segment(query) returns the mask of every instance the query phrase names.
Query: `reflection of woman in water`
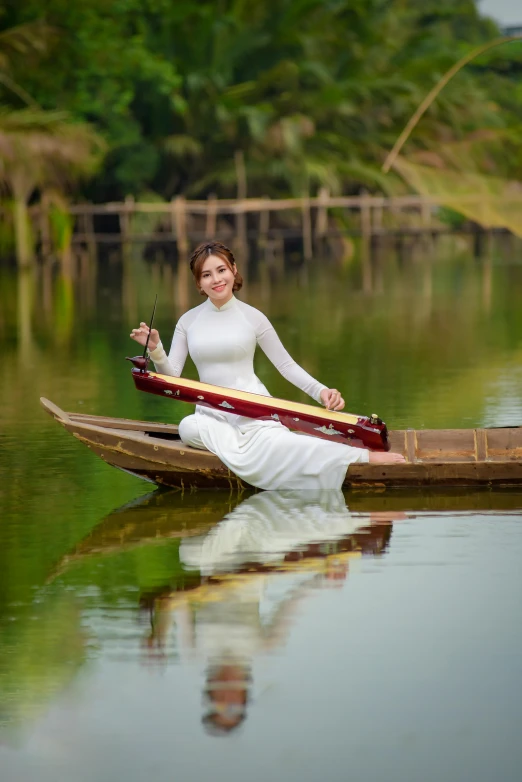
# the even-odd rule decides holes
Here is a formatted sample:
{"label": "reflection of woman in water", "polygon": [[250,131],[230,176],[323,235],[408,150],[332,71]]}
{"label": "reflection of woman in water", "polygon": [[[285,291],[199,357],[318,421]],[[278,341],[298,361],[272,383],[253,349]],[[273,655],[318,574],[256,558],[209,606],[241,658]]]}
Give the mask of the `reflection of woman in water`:
{"label": "reflection of woman in water", "polygon": [[[202,382],[263,395],[270,394],[255,374],[253,363],[255,349],[258,344],[270,360],[287,380],[329,409],[338,411],[344,409],[344,401],[337,389],[330,389],[312,377],[291,358],[265,315],[233,296],[243,286],[232,252],[219,242],[208,242],[197,248],[192,255],[190,266],[200,293],[207,297],[204,303],[184,313],[176,326],[169,355],[164,351],[157,329],[152,330],[143,322],[131,332],[131,338],[143,345],[149,340],[150,355],[158,372],[166,375],[181,376],[189,352],[195,364]],[[356,462],[386,463],[404,461],[404,456],[395,453],[374,452],[292,432],[276,420],[255,420],[225,411],[196,406],[196,412],[181,421],[178,433],[188,446],[211,450],[234,473],[249,484],[264,489],[280,490],[341,489],[349,464]]]}
{"label": "reflection of woman in water", "polygon": [[200,585],[191,591],[170,593],[155,597],[150,645],[161,648],[165,645],[171,620],[175,622],[180,644],[191,656],[205,660],[207,667],[205,693],[207,713],[203,721],[206,729],[214,733],[228,733],[244,721],[248,702],[253,658],[284,644],[290,622],[301,600],[310,593],[310,589],[328,583],[339,585],[347,576],[349,559],[365,553],[377,555],[385,551],[391,532],[390,518],[379,518],[382,523],[373,525],[370,516],[350,513],[341,492],[330,492],[307,495],[290,492],[257,493],[239,505],[205,536],[184,539],[180,546],[180,558],[187,570],[198,570],[201,578]]}

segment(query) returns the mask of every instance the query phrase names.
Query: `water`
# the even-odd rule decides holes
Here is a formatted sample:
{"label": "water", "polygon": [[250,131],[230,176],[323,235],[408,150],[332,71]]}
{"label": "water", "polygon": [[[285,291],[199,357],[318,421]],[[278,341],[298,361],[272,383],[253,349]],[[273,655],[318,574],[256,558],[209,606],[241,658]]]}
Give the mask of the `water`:
{"label": "water", "polygon": [[[105,465],[43,414],[37,400],[43,394],[67,410],[177,422],[189,406],[136,393],[123,357],[134,350],[127,336],[132,325],[149,314],[156,289],[160,294],[157,324],[166,342],[185,295],[170,267],[131,256],[121,265],[116,255],[66,276],[48,268],[17,278],[12,270],[0,270],[0,340],[5,366],[0,378],[0,768],[3,780],[114,780],[230,778],[401,780],[519,780],[522,772],[521,625],[522,492],[512,491],[310,496],[274,493],[237,496],[219,492],[150,494],[150,486]],[[378,412],[393,428],[518,424],[522,418],[522,266],[516,246],[492,246],[486,258],[474,259],[463,245],[439,246],[402,259],[391,253],[375,259],[371,269],[325,263],[313,268],[263,269],[251,276],[244,299],[266,311],[292,354],[317,378],[341,388],[353,412]],[[275,395],[301,399],[260,355],[257,372]]]}

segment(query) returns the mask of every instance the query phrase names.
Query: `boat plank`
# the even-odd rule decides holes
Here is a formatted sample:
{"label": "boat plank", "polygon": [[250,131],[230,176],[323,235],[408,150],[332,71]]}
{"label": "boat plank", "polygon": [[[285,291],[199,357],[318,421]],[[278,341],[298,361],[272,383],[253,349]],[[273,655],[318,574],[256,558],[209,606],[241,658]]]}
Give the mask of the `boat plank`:
{"label": "boat plank", "polygon": [[499,429],[493,429],[487,430],[487,434],[488,454],[489,458],[497,457],[522,459],[522,427]]}
{"label": "boat plank", "polygon": [[79,423],[84,423],[123,430],[136,431],[142,431],[178,435],[178,426],[174,424],[170,424],[123,419],[73,413],[66,413],[70,419]]}
{"label": "boat plank", "polygon": [[369,465],[355,464],[350,466],[344,485],[346,488],[359,487],[386,487],[442,485],[447,486],[503,486],[522,485],[522,460],[512,461],[462,462],[424,462],[383,465]]}

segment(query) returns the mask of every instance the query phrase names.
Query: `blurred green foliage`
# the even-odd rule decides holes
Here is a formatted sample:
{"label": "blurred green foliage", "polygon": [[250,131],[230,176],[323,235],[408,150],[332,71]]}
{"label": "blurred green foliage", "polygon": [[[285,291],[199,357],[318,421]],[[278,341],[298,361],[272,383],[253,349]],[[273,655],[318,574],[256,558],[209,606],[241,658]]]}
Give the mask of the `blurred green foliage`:
{"label": "blurred green foliage", "polygon": [[[40,25],[31,49],[21,57],[15,49],[9,59],[9,75],[45,110],[64,110],[75,120],[91,123],[109,142],[104,167],[82,194],[102,201],[150,190],[167,199],[180,192],[197,197],[213,192],[225,197],[236,193],[235,152],[244,152],[249,195],[298,194],[325,184],[335,192],[354,193],[360,188],[398,190],[405,186],[394,176],[383,177],[379,170],[385,155],[423,97],[453,63],[473,46],[500,34],[494,22],[481,16],[474,1],[354,0],[204,0],[198,2],[159,0],[85,0],[80,4],[57,0],[1,3],[0,25],[6,31],[21,25]],[[480,144],[480,165],[499,176],[522,177],[522,148],[520,134],[522,43],[492,50],[464,69],[444,90],[417,128],[404,152],[436,150],[439,144],[472,140],[477,130],[489,129],[490,136]],[[4,86],[1,99],[15,103],[21,100]]]}

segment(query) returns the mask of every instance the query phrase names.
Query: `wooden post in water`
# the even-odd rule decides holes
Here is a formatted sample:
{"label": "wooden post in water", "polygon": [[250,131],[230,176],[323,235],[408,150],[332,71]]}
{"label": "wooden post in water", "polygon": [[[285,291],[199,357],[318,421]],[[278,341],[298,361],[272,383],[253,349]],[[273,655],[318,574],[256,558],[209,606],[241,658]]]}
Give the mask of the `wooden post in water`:
{"label": "wooden post in water", "polygon": [[188,292],[189,280],[188,255],[189,246],[188,243],[186,217],[186,204],[184,196],[180,195],[173,200],[173,208],[176,232],[177,254],[177,301],[180,314],[188,309],[188,304],[189,296]]}
{"label": "wooden post in water", "polygon": [[207,204],[206,220],[205,231],[205,235],[207,239],[212,239],[216,237],[217,214],[216,193],[212,193],[208,195]]}
{"label": "wooden post in water", "polygon": [[389,198],[389,204],[391,217],[392,229],[396,228],[400,222],[399,216],[400,214],[400,210],[398,206],[394,197]]}
{"label": "wooden post in water", "polygon": [[430,202],[423,200],[420,206],[421,220],[422,228],[428,231],[431,229],[432,209],[432,205]]}
{"label": "wooden post in water", "polygon": [[236,150],[234,158],[236,171],[237,185],[237,194],[238,208],[236,215],[236,232],[240,247],[245,248],[247,243],[246,213],[241,208],[241,202],[244,202],[247,197],[247,179],[246,174],[245,159],[243,150]]}
{"label": "wooden post in water", "polygon": [[97,257],[97,248],[93,216],[91,212],[86,211],[83,216],[85,237],[91,261],[96,261]]}
{"label": "wooden post in water", "polygon": [[315,225],[315,236],[317,241],[322,240],[326,234],[328,229],[328,217],[327,206],[330,196],[329,189],[326,187],[321,187],[318,194],[318,206]]}
{"label": "wooden post in water", "polygon": [[179,195],[172,200],[172,205],[174,216],[174,220],[178,257],[185,258],[188,254],[188,245],[185,196]]}
{"label": "wooden post in water", "polygon": [[263,254],[262,259],[259,264],[259,273],[262,295],[266,301],[270,287],[269,280],[269,247],[270,243],[268,238],[269,224],[270,219],[269,198],[268,196],[263,196],[263,200],[259,210],[259,230],[257,242],[258,247],[263,249]]}
{"label": "wooden post in water", "polygon": [[383,229],[383,205],[384,199],[380,198],[377,202],[374,202],[373,211],[373,221],[372,232],[375,234],[381,234]]}
{"label": "wooden post in water", "polygon": [[370,293],[373,289],[373,278],[371,260],[371,240],[372,228],[371,221],[372,217],[371,210],[371,200],[367,191],[363,191],[360,201],[361,246],[363,281],[363,290]]}
{"label": "wooden post in water", "polygon": [[27,368],[34,364],[34,338],[32,328],[32,320],[34,297],[34,277],[33,270],[29,268],[20,268],[17,277],[17,345],[16,356],[19,366]]}
{"label": "wooden post in water", "polygon": [[134,197],[131,195],[127,195],[122,210],[119,215],[120,229],[122,240],[124,243],[130,238],[132,222],[132,214],[134,210]]}
{"label": "wooden post in water", "polygon": [[34,261],[34,250],[31,235],[29,215],[29,211],[25,199],[23,198],[15,198],[13,204],[13,222],[15,237],[17,261],[19,268],[25,268],[31,266]]}
{"label": "wooden post in water", "polygon": [[41,247],[41,252],[44,258],[46,258],[51,254],[52,250],[51,230],[50,223],[49,206],[50,206],[48,197],[46,193],[43,193],[41,198],[39,212],[40,237]]}
{"label": "wooden post in water", "polygon": [[187,311],[189,304],[189,267],[187,257],[178,255],[177,266],[177,274],[176,295],[179,315]]}
{"label": "wooden post in water", "polygon": [[277,276],[283,276],[285,267],[285,249],[284,240],[281,236],[273,240],[272,249],[272,267],[275,271]]}
{"label": "wooden post in water", "polygon": [[311,260],[313,256],[312,235],[312,227],[310,203],[309,195],[302,198],[302,204],[301,208],[302,214],[302,228],[303,250],[305,261]]}
{"label": "wooden post in water", "polygon": [[364,190],[361,196],[360,203],[360,215],[361,235],[365,241],[369,241],[372,231],[372,211],[371,213],[372,205],[371,198],[366,190]]}
{"label": "wooden post in water", "polygon": [[[268,237],[270,218],[270,208],[268,204],[266,206],[263,204],[260,209],[259,220],[259,243],[266,247]],[[269,196],[264,196],[262,201],[269,201]]]}

